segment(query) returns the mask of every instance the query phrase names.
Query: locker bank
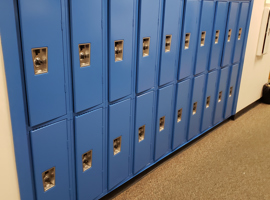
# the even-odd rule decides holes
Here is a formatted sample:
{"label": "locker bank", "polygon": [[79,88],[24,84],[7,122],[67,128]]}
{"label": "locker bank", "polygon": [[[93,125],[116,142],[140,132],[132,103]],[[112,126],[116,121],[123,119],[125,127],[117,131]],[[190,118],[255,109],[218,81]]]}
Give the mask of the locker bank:
{"label": "locker bank", "polygon": [[253,1],[245,0],[231,1],[205,0],[18,0],[0,0],[0,30],[8,93],[20,196],[21,200],[88,200],[101,198],[214,127],[235,114],[243,63],[244,53]]}

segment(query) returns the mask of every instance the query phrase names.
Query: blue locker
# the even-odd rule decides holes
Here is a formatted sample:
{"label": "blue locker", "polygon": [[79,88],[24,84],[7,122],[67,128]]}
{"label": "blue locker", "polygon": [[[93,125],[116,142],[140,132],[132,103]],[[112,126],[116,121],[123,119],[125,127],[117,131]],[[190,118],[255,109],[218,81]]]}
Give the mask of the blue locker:
{"label": "blue locker", "polygon": [[77,191],[77,196],[78,200],[87,200],[94,199],[102,193],[102,174],[103,167],[102,163],[103,159],[103,146],[102,133],[103,125],[102,121],[103,118],[102,109],[98,109],[89,113],[79,116],[75,118],[75,140],[76,162]]}
{"label": "blue locker", "polygon": [[[21,31],[24,62],[28,108],[30,124],[32,126],[57,118],[66,114],[66,107],[64,73],[64,65],[62,37],[62,32],[61,27],[62,23],[61,18],[61,4],[60,0],[49,1],[47,0],[28,0],[26,1],[19,1]],[[30,7],[35,9],[29,9]]]}
{"label": "blue locker", "polygon": [[174,128],[173,145],[173,149],[174,149],[183,144],[187,141],[187,133],[189,112],[190,98],[191,94],[192,80],[194,79],[189,79],[184,81],[177,84],[177,88],[176,107],[174,113]]}
{"label": "blue locker", "polygon": [[175,86],[171,85],[166,87],[158,90],[158,106],[156,126],[156,130],[155,149],[155,160],[159,159],[162,156],[169,151],[170,151],[171,135],[171,130],[172,122],[171,120],[172,116],[173,99],[174,87]]}
{"label": "blue locker", "polygon": [[[159,47],[159,43],[158,38],[159,34],[159,21],[161,2],[160,0],[147,0],[149,1],[140,0],[139,24],[138,43],[138,53],[137,76],[137,94],[153,87],[154,87],[155,79],[155,74],[157,59],[157,54]],[[151,8],[151,12],[149,12],[149,8]]]}
{"label": "blue locker", "polygon": [[197,0],[189,0],[187,1],[186,2],[185,10],[184,23],[184,27],[182,35],[181,47],[180,64],[180,68],[178,78],[179,80],[192,75],[193,73],[195,62],[196,55],[197,39],[199,27],[199,22],[201,6],[201,1]]}
{"label": "blue locker", "polygon": [[131,104],[131,100],[130,99],[123,101],[110,106],[109,111],[109,134],[108,143],[109,153],[108,158],[109,156],[108,171],[108,185],[109,189],[111,189],[128,177],[129,171],[129,166],[130,132],[130,124]]}
{"label": "blue locker", "polygon": [[102,85],[103,67],[103,45],[102,36],[103,36],[101,24],[102,22],[102,1],[98,0],[94,0],[90,1],[86,0],[71,0],[71,32],[72,46],[73,80],[74,107],[75,113],[92,107],[102,103],[102,99],[103,89]]}
{"label": "blue locker", "polygon": [[227,24],[225,37],[223,53],[222,64],[221,66],[226,66],[231,64],[233,54],[233,50],[236,36],[237,31],[238,33],[237,26],[239,11],[239,3],[235,2],[230,2],[229,11],[227,20]]}
{"label": "blue locker", "polygon": [[236,36],[235,48],[234,52],[233,63],[239,62],[240,60],[241,55],[244,42],[245,34],[246,27],[248,14],[249,8],[249,3],[242,3],[241,6],[241,11],[240,13],[238,27],[236,31],[237,31]]}
{"label": "blue locker", "polygon": [[188,140],[189,140],[196,136],[200,133],[202,117],[203,105],[203,101],[205,89],[206,76],[207,75],[203,74],[199,76],[194,78],[193,88],[191,105],[190,108],[190,118],[189,123]]}
{"label": "blue locker", "polygon": [[226,105],[225,116],[223,117],[227,118],[230,117],[233,113],[231,112],[233,112],[232,108],[233,108],[234,99],[235,95],[235,90],[237,78],[238,76],[239,64],[235,64],[237,65],[232,66],[231,73],[229,89],[228,87],[227,92],[227,101]]}
{"label": "blue locker", "polygon": [[208,74],[207,84],[206,87],[206,91],[204,99],[203,110],[202,124],[201,131],[202,132],[211,127],[212,127],[213,123],[214,110],[215,106],[215,100],[217,87],[218,81],[218,71],[213,71]]}
{"label": "blue locker", "polygon": [[165,3],[164,15],[163,30],[162,43],[161,58],[160,67],[159,84],[160,86],[172,81],[176,78],[176,73],[178,63],[179,55],[179,46],[181,34],[182,19],[183,11],[183,4],[184,4],[183,0],[166,0]]}
{"label": "blue locker", "polygon": [[134,35],[134,8],[135,0],[117,0],[109,1],[109,101],[114,101],[123,97],[127,96],[131,94],[132,78],[133,59],[134,47],[133,45],[134,41],[133,39]]}
{"label": "blue locker", "polygon": [[213,1],[203,1],[202,6],[201,17],[200,22],[200,26],[198,38],[197,47],[197,52],[195,68],[194,74],[196,75],[201,73],[207,70],[208,68],[210,51],[213,28],[215,9],[215,2]]}
{"label": "blue locker", "polygon": [[35,179],[35,184],[37,199],[42,200],[49,200],[70,199],[69,192],[69,164],[68,160],[67,133],[67,121],[62,121],[30,132],[31,139],[33,160],[34,175]]}
{"label": "blue locker", "polygon": [[230,67],[225,67],[220,70],[219,80],[219,84],[218,89],[215,100],[216,101],[214,119],[214,125],[215,125],[223,120],[224,112],[226,97],[227,88],[229,75],[230,69]]}
{"label": "blue locker", "polygon": [[135,129],[134,134],[135,132],[134,151],[134,174],[135,174],[145,167],[148,163],[149,164],[153,156],[152,154],[151,156],[151,142],[153,130],[152,125],[153,119],[154,121],[153,110],[154,96],[154,92],[149,92],[149,93],[141,95],[136,98],[136,112],[135,125]]}
{"label": "blue locker", "polygon": [[222,54],[224,41],[224,38],[226,34],[226,26],[228,11],[229,3],[227,2],[216,2],[216,10],[214,26],[213,30],[212,39],[211,50],[210,55],[209,70],[212,70],[220,67],[221,65]]}

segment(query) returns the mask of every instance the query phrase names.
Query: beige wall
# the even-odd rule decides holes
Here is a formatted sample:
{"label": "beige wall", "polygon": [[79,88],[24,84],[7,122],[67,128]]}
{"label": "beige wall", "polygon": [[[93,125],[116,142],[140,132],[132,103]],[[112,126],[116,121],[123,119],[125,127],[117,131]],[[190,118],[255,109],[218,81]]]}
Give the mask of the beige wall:
{"label": "beige wall", "polygon": [[258,57],[256,54],[258,40],[261,23],[261,20],[265,4],[265,0],[254,0],[254,2],[251,20],[249,33],[246,50],[241,83],[240,86],[239,97],[237,107],[237,113],[241,110],[254,102],[260,98],[262,94],[262,88],[265,83],[267,83],[269,75],[270,67],[270,49],[268,50],[268,54]]}
{"label": "beige wall", "polygon": [[1,162],[0,169],[1,174],[0,187],[0,200],[20,200],[19,190],[18,183],[16,167],[14,151],[13,138],[11,124],[9,109],[9,105],[8,98],[6,82],[4,64],[2,51],[1,38],[0,36],[0,164]]}

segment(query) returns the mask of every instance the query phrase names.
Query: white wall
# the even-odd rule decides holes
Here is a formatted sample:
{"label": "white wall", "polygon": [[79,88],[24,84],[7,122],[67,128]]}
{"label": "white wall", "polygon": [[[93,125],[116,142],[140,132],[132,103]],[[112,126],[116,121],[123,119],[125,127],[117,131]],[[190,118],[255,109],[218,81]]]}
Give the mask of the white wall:
{"label": "white wall", "polygon": [[247,44],[245,57],[242,76],[240,87],[239,96],[237,107],[237,112],[238,112],[252,103],[261,98],[263,85],[268,82],[269,73],[270,69],[270,52],[268,49],[268,54],[260,57],[256,56],[257,45],[261,23],[262,16],[265,4],[265,0],[254,0],[254,2],[251,20]]}
{"label": "white wall", "polygon": [[0,200],[20,200],[19,188],[18,183],[16,167],[14,150],[12,130],[11,125],[8,96],[7,90],[5,73],[3,57],[1,41],[1,36],[0,39],[0,164],[0,171],[1,175],[0,186]]}

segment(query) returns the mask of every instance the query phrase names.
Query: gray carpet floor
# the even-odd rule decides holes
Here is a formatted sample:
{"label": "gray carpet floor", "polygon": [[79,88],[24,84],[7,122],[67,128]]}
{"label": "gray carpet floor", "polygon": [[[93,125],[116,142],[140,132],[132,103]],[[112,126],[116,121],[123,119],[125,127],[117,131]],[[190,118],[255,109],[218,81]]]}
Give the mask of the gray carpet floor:
{"label": "gray carpet floor", "polygon": [[112,197],[108,196],[104,199],[125,200],[134,200],[132,199],[144,200],[189,199],[199,199],[208,200],[215,199],[219,200],[224,199],[232,200],[235,199],[239,200],[260,199],[258,200],[270,199],[270,105],[259,104],[233,122],[229,120],[219,126],[187,147],[181,150],[140,178],[119,191]]}

